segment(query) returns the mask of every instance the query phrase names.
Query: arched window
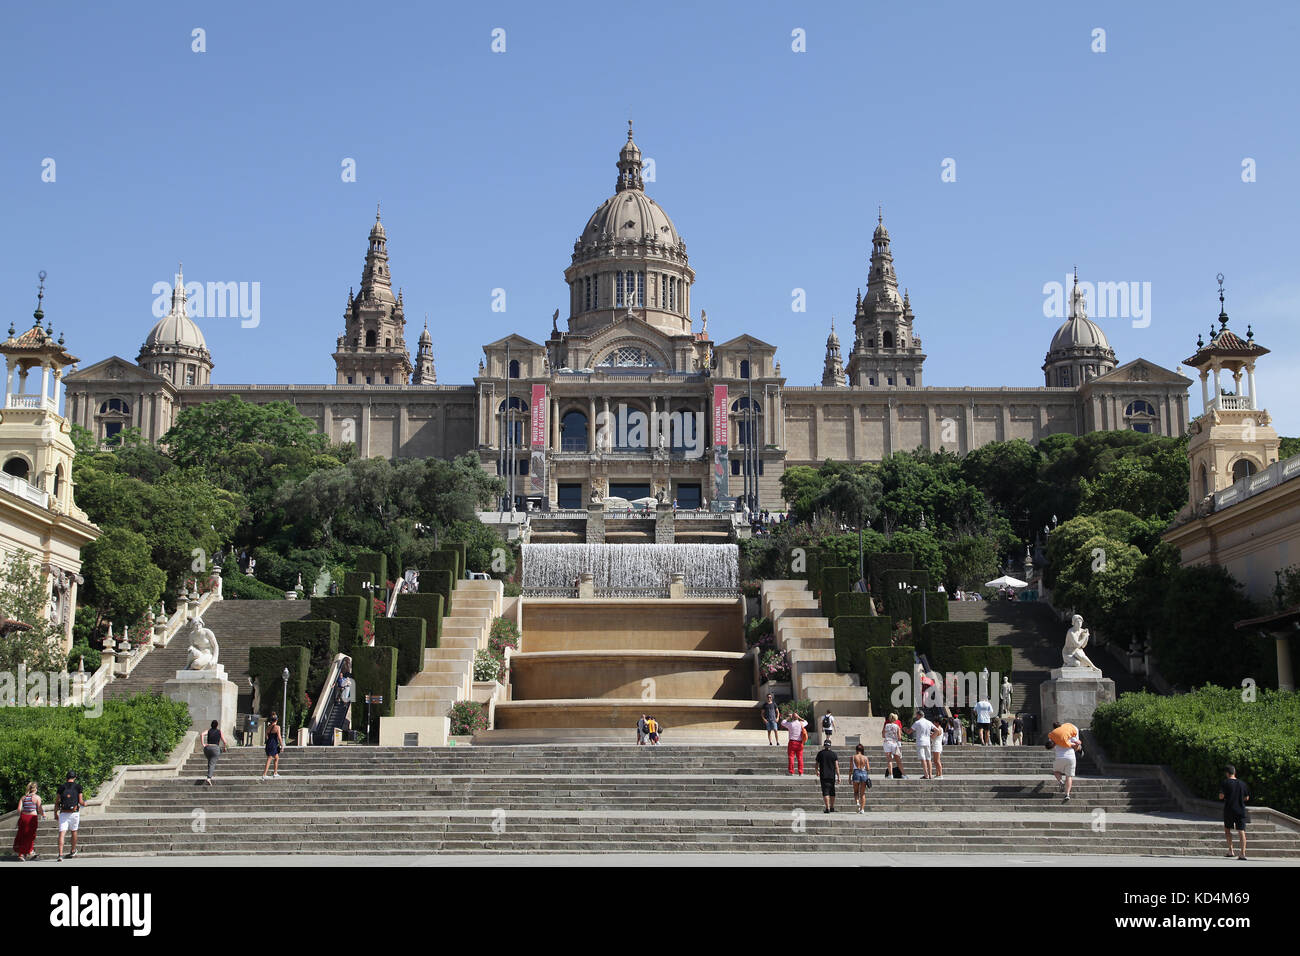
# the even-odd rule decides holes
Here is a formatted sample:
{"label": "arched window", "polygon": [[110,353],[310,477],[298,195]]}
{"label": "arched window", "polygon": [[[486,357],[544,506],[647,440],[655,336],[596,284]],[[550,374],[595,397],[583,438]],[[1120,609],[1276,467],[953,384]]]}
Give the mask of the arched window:
{"label": "arched window", "polygon": [[1125,409],[1126,422],[1131,430],[1143,433],[1151,433],[1157,430],[1156,426],[1158,421],[1154,407],[1150,402],[1143,400],[1136,400],[1129,403]]}
{"label": "arched window", "polygon": [[131,410],[128,403],[120,399],[115,398],[105,401],[100,405],[99,414],[118,413],[125,415],[129,415]]}
{"label": "arched window", "polygon": [[373,330],[368,330],[365,335],[365,347],[376,347],[376,332]]}
{"label": "arched window", "polygon": [[1130,403],[1126,408],[1125,414],[1129,416],[1138,415],[1146,415],[1154,417],[1156,413],[1154,408],[1149,402],[1142,400],[1138,400]]}
{"label": "arched window", "polygon": [[390,349],[392,345],[392,341],[390,337],[386,337],[385,342],[385,347]]}
{"label": "arched window", "polygon": [[1241,458],[1234,463],[1232,469],[1232,478],[1234,482],[1243,478],[1247,478],[1255,474],[1257,470],[1255,463],[1249,459],[1245,458]]}
{"label": "arched window", "polygon": [[756,444],[761,434],[761,405],[757,402],[753,402],[747,397],[743,397],[732,403],[731,410],[736,416],[736,425],[737,445],[743,447]]}
{"label": "arched window", "polygon": [[64,472],[61,464],[56,467],[54,477],[54,487],[53,492],[55,499],[59,498],[62,487]]}
{"label": "arched window", "polygon": [[750,379],[750,364],[748,360],[741,360],[739,368],[739,378],[744,379]]}
{"label": "arched window", "polygon": [[499,429],[499,434],[501,445],[512,444],[517,447],[523,446],[525,442],[525,429],[527,422],[528,403],[516,396],[512,396],[509,400],[509,411],[507,415],[507,401],[503,399],[498,405]]}
{"label": "arched window", "polygon": [[588,451],[588,432],[589,422],[588,417],[584,412],[575,409],[567,412],[562,416],[560,425],[561,437],[561,450],[583,452]]}
{"label": "arched window", "polygon": [[883,332],[882,341],[883,348],[894,348],[893,333],[887,330]]}
{"label": "arched window", "polygon": [[1203,463],[1199,469],[1199,479],[1200,497],[1204,498],[1210,493],[1207,469]]}
{"label": "arched window", "polygon": [[520,378],[520,362],[516,359],[512,359],[509,364],[508,374],[509,378],[516,379]]}
{"label": "arched window", "polygon": [[26,460],[18,456],[14,456],[7,460],[2,468],[4,472],[12,476],[26,480],[29,475],[29,466]]}
{"label": "arched window", "polygon": [[663,363],[648,350],[637,346],[621,346],[613,349],[595,363],[595,367],[622,369],[655,368],[663,367]]}

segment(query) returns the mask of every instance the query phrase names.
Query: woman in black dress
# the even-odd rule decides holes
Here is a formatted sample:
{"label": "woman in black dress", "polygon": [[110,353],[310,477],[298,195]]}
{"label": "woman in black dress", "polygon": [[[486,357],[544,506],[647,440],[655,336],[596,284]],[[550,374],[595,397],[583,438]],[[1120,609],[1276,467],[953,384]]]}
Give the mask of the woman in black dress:
{"label": "woman in black dress", "polygon": [[274,777],[279,778],[278,768],[280,756],[283,746],[283,740],[277,714],[273,711],[270,716],[267,731],[265,750],[267,757],[261,781],[265,781],[274,760]]}

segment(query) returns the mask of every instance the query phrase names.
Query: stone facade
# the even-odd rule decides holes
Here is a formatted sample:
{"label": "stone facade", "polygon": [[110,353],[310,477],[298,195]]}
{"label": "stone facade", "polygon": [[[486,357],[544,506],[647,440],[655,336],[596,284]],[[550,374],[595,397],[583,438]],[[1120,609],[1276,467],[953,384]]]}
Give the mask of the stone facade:
{"label": "stone facade", "polygon": [[467,385],[435,385],[433,342],[426,325],[413,364],[406,346],[402,293],[393,293],[386,234],[378,215],[369,235],[360,291],[348,294],[344,331],[335,344],[335,385],[213,385],[208,378],[212,365],[196,325],[184,316],[184,294],[174,295],[172,313],[155,326],[137,364],[113,356],[68,376],[68,417],[103,441],[125,427],[139,427],[147,440],[161,439],[182,407],[238,394],[246,400],[291,402],[335,442],[356,442],[361,456],[452,456],[476,450],[488,471],[510,478],[515,500],[539,499],[567,509],[584,509],[593,497],[653,497],[689,508],[742,496],[762,507],[780,508],[779,477],[793,464],[817,465],[827,458],[867,461],[918,447],[964,453],[991,441],[1120,428],[1177,436],[1188,428],[1187,389],[1192,380],[1141,358],[1120,365],[1075,284],[1070,316],[1052,338],[1040,387],[932,387],[922,385],[924,359],[909,291],[899,292],[889,233],[879,216],[865,291],[855,297],[853,345],[844,356],[832,327],[820,386],[788,386],[773,345],[744,333],[715,343],[704,309],[693,319],[690,296],[695,277],[683,240],[663,208],[645,194],[640,151],[629,132],[617,159],[616,193],[599,206],[577,238],[565,273],[570,310],[562,328],[559,309],[544,342],[516,333],[484,346],[478,374]]}

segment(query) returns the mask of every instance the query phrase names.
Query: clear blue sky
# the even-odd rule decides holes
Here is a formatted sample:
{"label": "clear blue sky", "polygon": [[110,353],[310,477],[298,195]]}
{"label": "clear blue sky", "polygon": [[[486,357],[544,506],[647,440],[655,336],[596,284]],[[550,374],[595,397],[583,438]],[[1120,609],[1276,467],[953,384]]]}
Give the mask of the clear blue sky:
{"label": "clear blue sky", "polygon": [[[1035,385],[1056,320],[1043,316],[1043,286],[1078,265],[1083,279],[1151,283],[1151,325],[1102,320],[1121,362],[1142,356],[1174,369],[1218,313],[1215,273],[1224,272],[1232,326],[1273,350],[1258,370],[1260,394],[1283,434],[1300,434],[1298,211],[1300,207],[1300,128],[1296,121],[1300,5],[882,2],[851,3],[463,4],[8,4],[3,16],[0,274],[6,311],[19,326],[30,322],[37,271],[48,270],[46,311],[86,365],[114,353],[133,360],[152,323],[153,286],[184,260],[187,280],[261,283],[261,326],[246,330],[236,318],[203,321],[218,382],[330,382],[348,287],[357,285],[376,202],[382,200],[395,282],[404,288],[411,348],[427,311],[441,383],[469,383],[485,343],[513,331],[542,340],[554,308],[568,306],[562,274],[586,218],[611,192],[628,116],[658,178],[647,190],[674,218],[698,276],[692,306],[707,309],[715,341],[748,331],[774,344],[791,385],[819,382],[829,318],[848,326],[856,289],[864,283],[877,202],[884,203],[900,283],[910,289],[930,385]],[[791,289],[807,290],[807,313],[791,313]],[[343,158],[357,160],[357,183],[341,182]],[[1242,183],[1242,159],[1256,160],[1257,182]],[[507,312],[490,310],[495,287],[507,290]],[[207,52],[191,52],[193,28],[205,29]],[[940,181],[945,158],[956,160],[956,183]],[[792,30],[806,30],[806,53],[792,52]],[[44,158],[56,160],[56,182],[41,182]],[[505,29],[506,53],[491,51],[493,29]],[[1105,29],[1106,53],[1092,53],[1094,28]]]}

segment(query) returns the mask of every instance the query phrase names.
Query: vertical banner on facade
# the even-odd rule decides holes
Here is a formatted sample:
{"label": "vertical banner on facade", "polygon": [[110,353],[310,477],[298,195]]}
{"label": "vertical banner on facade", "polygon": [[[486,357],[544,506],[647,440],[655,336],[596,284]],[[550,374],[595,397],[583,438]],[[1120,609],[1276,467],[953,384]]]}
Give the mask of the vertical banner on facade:
{"label": "vertical banner on facade", "polygon": [[530,444],[530,490],[532,494],[544,495],[546,491],[546,458],[545,454],[546,434],[546,386],[542,384],[533,384],[532,389]]}
{"label": "vertical banner on facade", "polygon": [[713,498],[715,506],[727,497],[729,469],[728,454],[728,389],[726,385],[715,385],[713,392],[713,442],[714,446],[713,475]]}

